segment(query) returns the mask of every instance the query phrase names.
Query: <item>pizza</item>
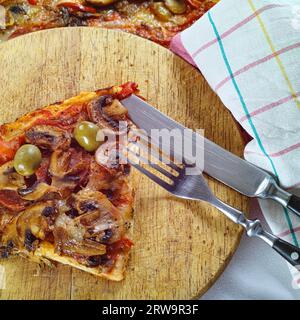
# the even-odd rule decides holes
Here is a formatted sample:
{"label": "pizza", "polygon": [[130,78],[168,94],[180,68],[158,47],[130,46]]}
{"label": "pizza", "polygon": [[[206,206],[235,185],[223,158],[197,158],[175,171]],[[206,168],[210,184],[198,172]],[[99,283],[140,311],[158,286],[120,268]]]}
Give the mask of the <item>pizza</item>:
{"label": "pizza", "polygon": [[[86,92],[74,97],[31,112],[10,123],[0,125],[0,258],[7,258],[12,255],[20,255],[34,261],[48,264],[59,262],[111,280],[122,281],[132,243],[128,235],[132,217],[134,192],[130,182],[130,164],[120,162],[118,140],[108,139],[109,134],[119,137],[120,132],[129,131],[134,125],[128,117],[127,110],[122,104],[122,99],[138,91],[136,83],[129,82],[123,85],[90,92]],[[123,131],[119,131],[120,120],[123,124]]]}
{"label": "pizza", "polygon": [[154,41],[163,45],[168,46],[173,36],[188,27],[214,5],[219,0],[160,0],[156,1],[152,0],[74,0],[0,0],[0,4],[4,10],[0,10],[0,14],[5,16],[3,24],[0,28],[0,41],[33,31],[57,27],[78,26],[84,26],[101,27],[126,31]]}

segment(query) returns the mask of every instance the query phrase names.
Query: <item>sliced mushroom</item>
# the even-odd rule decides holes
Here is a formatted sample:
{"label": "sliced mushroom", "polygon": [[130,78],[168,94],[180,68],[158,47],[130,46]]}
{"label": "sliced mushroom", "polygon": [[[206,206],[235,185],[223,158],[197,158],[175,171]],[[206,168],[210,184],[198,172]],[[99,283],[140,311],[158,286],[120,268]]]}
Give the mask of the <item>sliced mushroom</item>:
{"label": "sliced mushroom", "polygon": [[18,189],[18,193],[22,199],[32,201],[36,200],[35,201],[43,199],[45,200],[48,199],[59,198],[60,196],[58,190],[54,187],[47,184],[43,182],[39,183],[37,183],[32,186],[27,188],[27,187],[20,188]]}
{"label": "sliced mushroom", "polygon": [[15,20],[13,15],[11,11],[7,11],[6,14],[5,26],[6,28],[11,27],[15,24]]}
{"label": "sliced mushroom", "polygon": [[52,176],[52,183],[51,185],[59,190],[63,197],[68,193],[69,193],[75,188],[79,186],[83,186],[87,183],[89,174],[91,157],[88,153],[81,150],[76,150],[71,148],[67,151],[62,151],[58,150],[53,152],[51,156],[50,163],[49,171]]}
{"label": "sliced mushroom", "polygon": [[60,213],[55,222],[55,229],[60,228],[64,230],[64,234],[63,236],[68,240],[70,239],[78,242],[82,242],[85,231],[85,228],[77,221],[71,218],[64,213]]}
{"label": "sliced mushroom", "polygon": [[21,187],[25,185],[25,181],[23,176],[19,175],[14,169],[13,161],[9,161],[1,166],[0,169],[0,189],[16,190]]}
{"label": "sliced mushroom", "polygon": [[98,242],[87,239],[84,239],[85,228],[77,221],[68,217],[67,215],[61,214],[57,219],[55,223],[54,234],[55,244],[57,252],[71,255],[76,254],[87,256],[101,255],[106,253],[106,246]]}
{"label": "sliced mushroom", "polygon": [[96,150],[95,156],[96,162],[100,165],[105,167],[116,175],[118,172],[122,173],[127,174],[128,169],[129,167],[127,159],[125,157],[125,150],[123,144],[120,142],[117,143],[108,141],[104,143]]}
{"label": "sliced mushroom", "polygon": [[56,127],[45,125],[36,125],[27,131],[25,136],[26,142],[30,143],[39,147],[45,149],[53,151],[58,149],[65,150],[70,147],[71,139],[71,135],[67,132]]}
{"label": "sliced mushroom", "polygon": [[34,235],[30,229],[26,229],[25,232],[24,240],[24,244],[25,248],[29,251],[33,251],[36,247],[38,244],[38,238]]}
{"label": "sliced mushroom", "polygon": [[[74,197],[74,206],[81,215],[74,219],[80,222],[86,229],[85,238],[95,238],[100,241],[105,242],[112,242],[117,240],[121,237],[124,232],[124,228],[122,219],[119,212],[115,206],[111,203],[103,193],[95,191],[84,189],[77,193]],[[110,233],[109,239],[104,237],[106,232]]]}
{"label": "sliced mushroom", "polygon": [[17,4],[10,6],[9,11],[14,14],[17,15],[26,15],[28,10],[28,9],[25,4],[19,3],[21,4]]}
{"label": "sliced mushroom", "polygon": [[38,203],[28,208],[19,214],[16,223],[16,228],[18,236],[20,241],[24,246],[27,250],[31,251],[35,249],[37,244],[38,244],[38,240],[44,240],[48,232],[50,231],[49,226],[49,222],[48,218],[41,214],[46,207],[53,206],[53,202],[45,202],[43,203]]}
{"label": "sliced mushroom", "polygon": [[126,120],[127,110],[120,104],[119,104],[118,100],[113,98],[113,96],[109,95],[105,95],[91,101],[87,106],[88,115],[90,120],[95,123],[101,128],[102,127],[106,128],[109,127],[115,130],[119,130],[119,121]]}
{"label": "sliced mushroom", "polygon": [[19,239],[16,232],[16,227],[17,217],[12,218],[14,219],[10,219],[10,221],[5,223],[5,226],[4,224],[0,234],[1,235],[0,239],[1,241],[1,245],[5,246],[9,245],[10,241],[14,246],[18,246],[20,244]]}
{"label": "sliced mushroom", "polygon": [[[84,214],[97,211],[100,211],[100,214],[109,212],[116,217],[120,216],[118,212],[104,194],[98,191],[94,191],[89,189],[82,189],[78,193],[74,195],[74,208],[76,208],[80,214]],[[81,215],[80,220],[85,225],[89,224],[86,220],[84,223]]]}
{"label": "sliced mushroom", "polygon": [[131,218],[132,214],[132,206],[134,199],[132,188],[125,177],[123,176],[122,176],[118,179],[114,180],[112,184],[111,185],[111,190],[113,190],[112,195],[110,200],[113,204],[118,210],[121,214],[124,219],[124,220],[128,220]]}
{"label": "sliced mushroom", "polygon": [[87,186],[88,189],[99,191],[105,189],[103,190],[109,189],[114,178],[116,178],[116,172],[111,170],[110,170],[104,166],[99,164],[93,159],[91,163],[91,172],[95,173],[92,175],[90,175],[89,180]]}
{"label": "sliced mushroom", "polygon": [[50,160],[49,172],[52,176],[57,177],[63,178],[66,176],[71,176],[71,175],[79,172],[89,166],[91,158],[89,154],[81,150],[77,150],[71,147],[68,151],[64,151],[58,150],[52,153]]}
{"label": "sliced mushroom", "polygon": [[0,248],[0,259],[3,258],[1,259],[5,258],[8,258],[10,254],[11,254],[13,250],[15,245],[11,239],[10,241],[8,241],[6,245],[1,245]]}
{"label": "sliced mushroom", "polygon": [[102,255],[106,253],[106,247],[104,244],[98,243],[98,242],[86,239],[81,242],[83,243],[78,243],[75,241],[68,241],[63,244],[63,252],[71,254],[73,253],[83,255],[88,257],[91,256]]}
{"label": "sliced mushroom", "polygon": [[109,117],[120,119],[125,116],[128,112],[127,110],[121,103],[118,99],[113,99],[111,103],[103,107],[103,112]]}

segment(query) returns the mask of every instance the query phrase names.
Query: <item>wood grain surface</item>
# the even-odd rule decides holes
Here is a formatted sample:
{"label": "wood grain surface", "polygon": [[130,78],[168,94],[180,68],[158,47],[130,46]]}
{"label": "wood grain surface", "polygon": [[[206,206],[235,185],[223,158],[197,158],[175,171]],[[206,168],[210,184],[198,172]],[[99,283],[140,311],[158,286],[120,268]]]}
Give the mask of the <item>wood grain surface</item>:
{"label": "wood grain surface", "polygon": [[[238,155],[242,155],[243,142],[238,129],[229,113],[211,90],[198,71],[166,49],[147,40],[124,33],[93,28],[64,28],[37,32],[14,39],[0,45],[0,123],[11,121],[17,117],[38,107],[73,96],[81,92],[130,81],[138,82],[142,95],[151,103],[176,120],[193,129],[201,128],[205,130],[205,136]],[[0,299],[188,299],[198,297],[208,289],[224,269],[238,246],[242,230],[206,203],[179,200],[171,197],[162,189],[135,171],[134,180],[136,191],[134,222],[132,230],[132,238],[135,244],[133,248],[125,280],[121,282],[110,282],[60,264],[57,268],[40,267],[20,257],[0,261],[0,265],[5,271],[5,289],[0,290]],[[237,193],[209,178],[209,184],[217,196],[234,206],[245,211],[248,209],[248,201]]]}

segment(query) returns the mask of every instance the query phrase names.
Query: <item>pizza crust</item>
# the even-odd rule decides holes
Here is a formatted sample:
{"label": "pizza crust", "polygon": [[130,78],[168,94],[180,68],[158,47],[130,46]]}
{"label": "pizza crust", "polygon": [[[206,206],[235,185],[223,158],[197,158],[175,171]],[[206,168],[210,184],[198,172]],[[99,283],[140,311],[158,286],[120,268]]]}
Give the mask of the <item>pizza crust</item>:
{"label": "pizza crust", "polygon": [[70,266],[89,273],[99,277],[109,279],[107,280],[119,281],[123,280],[126,267],[129,257],[129,253],[125,253],[119,254],[115,262],[113,269],[109,272],[103,271],[103,269],[96,267],[94,268],[85,266],[78,263],[74,258],[60,255],[55,252],[55,248],[51,243],[47,242],[42,242],[39,248],[35,250],[34,254],[34,258],[36,258],[39,260],[48,259],[66,265]]}

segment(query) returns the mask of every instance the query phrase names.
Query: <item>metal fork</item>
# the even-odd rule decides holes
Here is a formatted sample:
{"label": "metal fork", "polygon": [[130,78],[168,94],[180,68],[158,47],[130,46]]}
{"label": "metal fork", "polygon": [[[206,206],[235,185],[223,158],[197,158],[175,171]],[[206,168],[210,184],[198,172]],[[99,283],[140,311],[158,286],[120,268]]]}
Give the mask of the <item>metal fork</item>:
{"label": "metal fork", "polygon": [[[261,239],[289,262],[293,266],[300,270],[300,249],[297,247],[281,239],[266,231],[259,220],[251,220],[247,219],[244,213],[218,199],[212,192],[200,171],[195,175],[186,175],[186,169],[192,167],[183,161],[183,165],[178,165],[172,160],[172,155],[167,155],[169,161],[162,161],[161,154],[161,149],[159,153],[152,152],[151,154],[164,163],[164,168],[156,162],[150,162],[138,152],[136,148],[133,151],[130,146],[134,145],[143,150],[149,147],[149,138],[147,141],[148,147],[137,141],[130,143],[127,147],[127,152],[135,157],[134,161],[128,156],[129,162],[138,170],[170,193],[179,198],[202,201],[208,202],[224,214],[235,223],[242,226],[246,230],[248,237],[256,237]],[[149,170],[138,163],[147,163],[153,170]],[[159,175],[163,175],[166,179],[162,179]]]}

